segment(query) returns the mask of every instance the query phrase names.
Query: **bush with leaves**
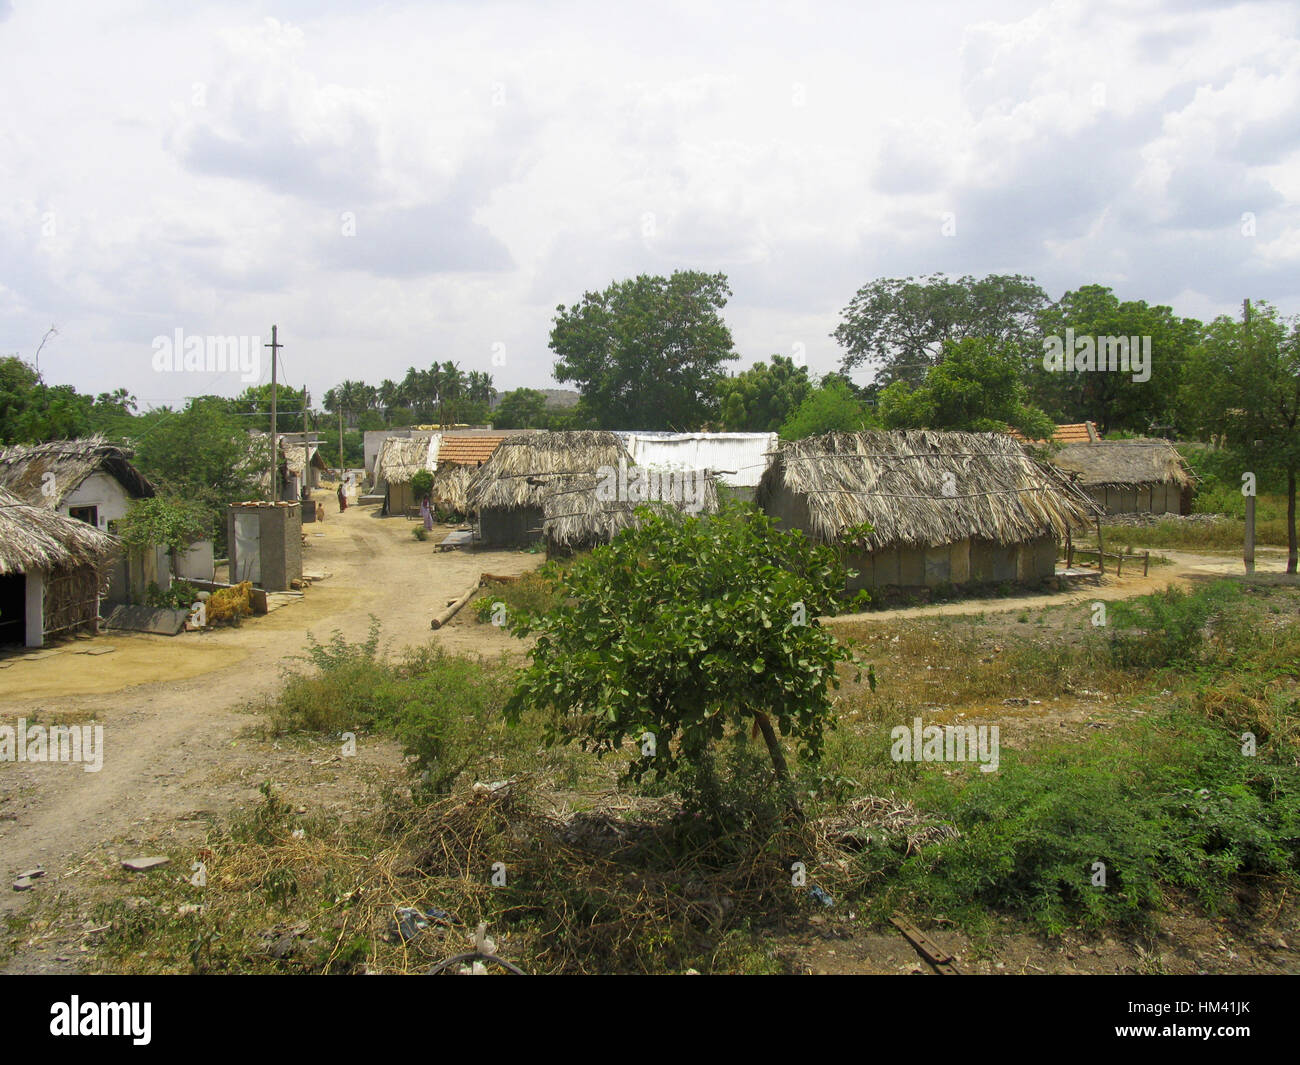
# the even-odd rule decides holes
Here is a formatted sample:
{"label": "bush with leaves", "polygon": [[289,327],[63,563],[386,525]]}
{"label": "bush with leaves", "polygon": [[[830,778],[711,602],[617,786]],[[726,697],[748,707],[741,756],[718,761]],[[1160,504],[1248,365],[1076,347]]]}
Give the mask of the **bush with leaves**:
{"label": "bush with leaves", "polygon": [[630,779],[663,778],[709,763],[711,748],[727,734],[752,729],[763,735],[778,780],[789,779],[779,734],[794,737],[811,761],[820,755],[825,727],[832,723],[830,689],[838,686],[836,666],[853,655],[818,624],[817,615],[831,611],[846,582],[846,572],[835,550],[810,543],[800,532],[779,532],[771,518],[734,503],[715,515],[687,516],[642,508],[640,523],[577,562],[560,580],[561,605],[543,615],[514,619],[516,633],[537,635],[530,665],[522,671],[505,713],[514,724],[528,708],[548,712],[547,741],[577,742],[600,755],[618,749],[630,738],[644,753],[629,766]]}
{"label": "bush with leaves", "polygon": [[1223,580],[1191,593],[1171,585],[1163,591],[1111,606],[1111,651],[1116,664],[1124,668],[1159,668],[1194,665],[1203,643],[1206,625],[1227,606],[1240,598],[1240,586],[1231,581]]}

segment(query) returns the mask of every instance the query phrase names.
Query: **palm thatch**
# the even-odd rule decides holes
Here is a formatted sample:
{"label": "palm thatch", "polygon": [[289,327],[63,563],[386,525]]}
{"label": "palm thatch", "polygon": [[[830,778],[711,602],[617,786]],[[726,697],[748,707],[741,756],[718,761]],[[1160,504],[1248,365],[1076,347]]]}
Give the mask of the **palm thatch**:
{"label": "palm thatch", "polygon": [[1140,438],[1128,440],[1114,440],[1070,444],[1050,459],[1055,466],[1068,474],[1076,474],[1078,483],[1088,488],[1141,486],[1150,484],[1173,483],[1181,488],[1193,484],[1193,478],[1177,449],[1165,440]]}
{"label": "palm thatch", "polygon": [[59,514],[42,505],[33,505],[25,502],[12,493],[0,487],[0,575],[38,570],[48,572],[86,567],[100,568],[118,553],[120,548],[117,540],[83,521]]}
{"label": "palm thatch", "polygon": [[[543,502],[543,533],[550,547],[568,550],[610,541],[621,531],[638,524],[637,508],[642,506],[679,513],[716,513],[720,507],[716,476],[701,474],[697,482],[691,474],[688,493],[652,489],[650,502],[642,503],[605,498],[606,493],[601,491],[601,478],[584,474],[558,481]],[[680,483],[681,471],[654,470],[655,483],[667,486],[669,477]]]}
{"label": "palm thatch", "polygon": [[[757,499],[766,510],[781,492],[791,493],[806,502],[809,533],[820,542],[851,542],[871,551],[893,546],[934,547],[977,538],[1008,546],[1052,534],[1061,539],[1069,527],[1083,527],[1098,513],[1094,503],[1062,476],[1032,459],[1021,444],[1005,434],[911,430],[888,432],[832,433],[782,445],[760,484]],[[868,522],[874,531],[864,537],[850,531]]]}
{"label": "palm thatch", "polygon": [[417,472],[433,472],[436,462],[432,457],[437,454],[439,437],[422,435],[407,438],[399,437],[389,437],[384,440],[376,464],[376,479],[387,484],[408,484]]}
{"label": "palm thatch", "polygon": [[472,509],[480,511],[491,508],[509,509],[531,507],[540,509],[559,481],[582,475],[593,477],[601,467],[618,467],[620,460],[628,462],[628,454],[616,433],[606,431],[558,431],[506,437],[484,464],[476,470],[468,490],[468,502]]}
{"label": "palm thatch", "polygon": [[116,479],[131,498],[148,498],[155,495],[155,487],[130,463],[133,452],[97,436],[80,439],[55,441],[32,445],[16,445],[0,450],[0,486],[32,505],[56,509],[91,475],[101,472]]}
{"label": "palm thatch", "polygon": [[454,465],[440,465],[433,475],[433,487],[431,493],[431,502],[436,509],[464,515],[470,513],[467,491],[476,471],[472,466]]}

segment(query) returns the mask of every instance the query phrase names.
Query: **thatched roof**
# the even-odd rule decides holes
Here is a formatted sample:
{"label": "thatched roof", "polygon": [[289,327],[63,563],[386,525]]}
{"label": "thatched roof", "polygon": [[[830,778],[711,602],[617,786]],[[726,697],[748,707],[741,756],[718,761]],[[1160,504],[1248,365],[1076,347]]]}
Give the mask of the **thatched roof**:
{"label": "thatched roof", "polygon": [[1191,484],[1194,480],[1176,448],[1165,440],[1142,439],[1101,441],[1068,445],[1050,459],[1055,466],[1069,474],[1078,474],[1078,482],[1086,487],[1129,486],[1171,482],[1181,487]]}
{"label": "thatched roof", "polygon": [[130,462],[133,453],[128,449],[109,443],[101,435],[75,440],[62,440],[33,445],[16,445],[0,450],[0,486],[30,504],[56,509],[91,475],[100,472],[115,478],[131,498],[148,498],[155,495],[155,488]]}
{"label": "thatched roof", "polygon": [[[658,480],[669,476],[669,471],[655,470],[655,484],[665,484],[663,491],[653,490],[653,496],[668,497],[668,501],[654,501],[643,504],[602,498],[597,477],[585,474],[558,481],[543,501],[544,535],[551,545],[569,548],[607,542],[624,529],[637,524],[636,508],[641,505],[683,513],[716,513],[719,508],[717,481],[712,475],[701,476],[698,482],[692,477],[687,486],[688,491],[681,495],[670,490],[670,482]],[[672,475],[675,479],[679,474],[674,470]]]}
{"label": "thatched roof", "polygon": [[376,478],[390,484],[408,484],[417,472],[431,472],[435,469],[440,437],[435,434],[409,437],[388,437],[384,441],[375,466]]}
{"label": "thatched roof", "polygon": [[467,493],[469,485],[476,471],[472,466],[454,465],[441,465],[433,475],[433,484],[431,499],[434,505],[461,514],[468,514],[470,510]]}
{"label": "thatched roof", "polygon": [[870,551],[889,546],[938,546],[975,537],[1007,545],[1051,534],[1061,538],[1069,527],[1084,526],[1097,512],[1094,504],[1060,475],[1031,459],[1024,447],[1006,434],[912,431],[832,433],[782,445],[759,486],[757,498],[764,507],[781,487],[806,498],[811,536],[823,542],[839,541],[845,529],[869,522],[875,531],[860,544]]}
{"label": "thatched roof", "polygon": [[38,570],[48,571],[89,566],[99,567],[119,552],[119,541],[87,523],[55,512],[45,506],[26,503],[10,492],[0,488],[0,575]]}
{"label": "thatched roof", "polygon": [[594,476],[601,466],[617,467],[621,458],[625,463],[628,457],[620,438],[612,431],[558,431],[506,437],[488,460],[477,470],[467,493],[472,509],[534,507],[541,508],[553,481],[582,475]]}

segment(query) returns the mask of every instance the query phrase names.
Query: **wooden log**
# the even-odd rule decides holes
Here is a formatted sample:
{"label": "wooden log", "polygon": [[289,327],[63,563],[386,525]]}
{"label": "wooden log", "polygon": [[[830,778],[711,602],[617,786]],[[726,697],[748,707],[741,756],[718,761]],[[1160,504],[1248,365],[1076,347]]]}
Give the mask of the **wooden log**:
{"label": "wooden log", "polygon": [[479,589],[481,581],[476,580],[465,593],[432,619],[430,628],[437,630],[447,623],[458,611],[472,599]]}

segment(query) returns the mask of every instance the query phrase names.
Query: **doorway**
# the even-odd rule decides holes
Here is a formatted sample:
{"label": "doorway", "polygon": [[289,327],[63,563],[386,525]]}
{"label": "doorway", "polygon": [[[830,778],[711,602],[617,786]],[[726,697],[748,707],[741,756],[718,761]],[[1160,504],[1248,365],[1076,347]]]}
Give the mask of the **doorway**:
{"label": "doorway", "polygon": [[26,645],[26,588],[27,578],[25,573],[0,575],[0,645]]}

